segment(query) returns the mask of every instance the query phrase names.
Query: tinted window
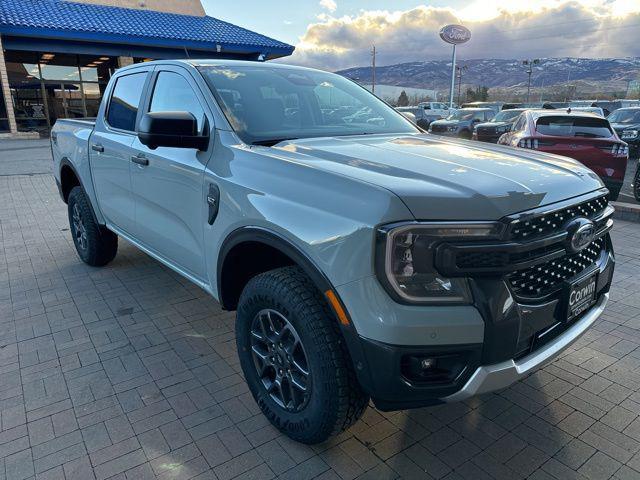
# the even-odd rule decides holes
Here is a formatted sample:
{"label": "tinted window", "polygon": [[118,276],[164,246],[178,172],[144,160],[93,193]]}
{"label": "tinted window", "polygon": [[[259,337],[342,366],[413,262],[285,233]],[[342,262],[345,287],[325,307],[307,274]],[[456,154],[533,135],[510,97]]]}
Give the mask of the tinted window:
{"label": "tinted window", "polygon": [[631,110],[619,109],[611,114],[608,118],[610,122],[616,123],[620,123],[624,124],[626,123],[631,124],[636,123],[640,123],[640,110]]}
{"label": "tinted window", "polygon": [[134,131],[138,109],[144,86],[147,74],[146,72],[143,72],[124,76],[117,79],[110,102],[107,115],[107,121],[110,126],[116,128],[129,131]]}
{"label": "tinted window", "polygon": [[543,135],[595,138],[600,137],[609,137],[612,133],[610,129],[609,123],[606,119],[590,117],[564,116],[545,116],[538,119],[536,123],[536,130]]}
{"label": "tinted window", "polygon": [[201,72],[216,95],[226,116],[238,135],[247,143],[271,144],[280,139],[371,134],[376,133],[418,133],[417,129],[399,113],[361,87],[346,78],[333,74],[310,70],[287,67],[279,67],[262,64],[258,66],[223,66],[201,67]]}
{"label": "tinted window", "polygon": [[192,113],[198,122],[198,130],[201,134],[204,123],[205,113],[197,98],[195,93],[186,79],[177,73],[169,72],[161,72],[157,77],[150,108],[150,112],[171,111],[186,111]]}
{"label": "tinted window", "polygon": [[521,111],[519,110],[503,110],[494,117],[492,121],[495,122],[507,122],[514,121],[518,115],[520,115]]}

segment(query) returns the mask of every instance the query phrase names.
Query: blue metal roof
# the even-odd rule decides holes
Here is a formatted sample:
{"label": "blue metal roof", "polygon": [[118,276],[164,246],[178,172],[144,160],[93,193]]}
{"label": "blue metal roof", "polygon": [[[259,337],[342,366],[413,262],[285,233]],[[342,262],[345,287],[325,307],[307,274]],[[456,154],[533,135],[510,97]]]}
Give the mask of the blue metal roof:
{"label": "blue metal roof", "polygon": [[109,42],[157,47],[188,49],[217,52],[220,46],[221,53],[265,54],[268,59],[289,55],[295,50],[293,46],[209,16],[193,16],[72,2],[64,0],[0,0],[0,33],[5,35],[60,39],[93,42]]}

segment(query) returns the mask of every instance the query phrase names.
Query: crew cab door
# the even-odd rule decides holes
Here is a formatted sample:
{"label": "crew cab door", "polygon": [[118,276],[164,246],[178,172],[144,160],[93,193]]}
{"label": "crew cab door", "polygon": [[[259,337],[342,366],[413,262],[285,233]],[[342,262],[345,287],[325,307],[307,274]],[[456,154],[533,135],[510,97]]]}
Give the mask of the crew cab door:
{"label": "crew cab door", "polygon": [[117,77],[100,110],[94,131],[90,139],[89,154],[91,169],[98,205],[108,224],[128,234],[133,232],[135,223],[134,204],[131,188],[130,168],[133,142],[136,137],[135,131],[146,82],[150,73],[149,69],[138,69]]}
{"label": "crew cab door", "polygon": [[[142,144],[136,136],[133,142],[134,155],[131,159],[132,190],[135,203],[135,238],[146,247],[180,269],[199,280],[205,280],[205,263],[203,241],[204,226],[207,221],[208,208],[203,184],[204,170],[212,151],[211,147],[205,151],[187,148],[159,147],[153,150]],[[175,66],[158,66],[152,76],[143,112],[186,111],[192,113],[198,121],[199,134],[206,129],[212,132],[212,116],[205,113],[206,104],[202,95],[188,70]]]}

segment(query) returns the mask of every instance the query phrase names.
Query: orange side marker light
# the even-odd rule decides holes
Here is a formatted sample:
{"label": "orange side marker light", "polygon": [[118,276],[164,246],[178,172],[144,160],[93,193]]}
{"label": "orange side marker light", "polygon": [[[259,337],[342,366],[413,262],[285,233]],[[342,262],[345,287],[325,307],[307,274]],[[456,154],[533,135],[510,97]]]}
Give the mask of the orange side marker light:
{"label": "orange side marker light", "polygon": [[339,320],[342,325],[349,326],[350,322],[340,302],[332,290],[326,290],[325,295],[329,301],[338,317]]}

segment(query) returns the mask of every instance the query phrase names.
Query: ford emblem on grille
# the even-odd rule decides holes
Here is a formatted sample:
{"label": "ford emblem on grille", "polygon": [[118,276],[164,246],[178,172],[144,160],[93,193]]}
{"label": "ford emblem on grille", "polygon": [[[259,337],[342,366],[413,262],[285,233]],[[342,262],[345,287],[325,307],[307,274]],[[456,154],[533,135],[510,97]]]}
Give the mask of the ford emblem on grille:
{"label": "ford emblem on grille", "polygon": [[576,253],[582,250],[592,243],[596,234],[594,222],[586,218],[576,218],[567,225],[567,230],[568,234],[566,246],[568,251],[572,253]]}

